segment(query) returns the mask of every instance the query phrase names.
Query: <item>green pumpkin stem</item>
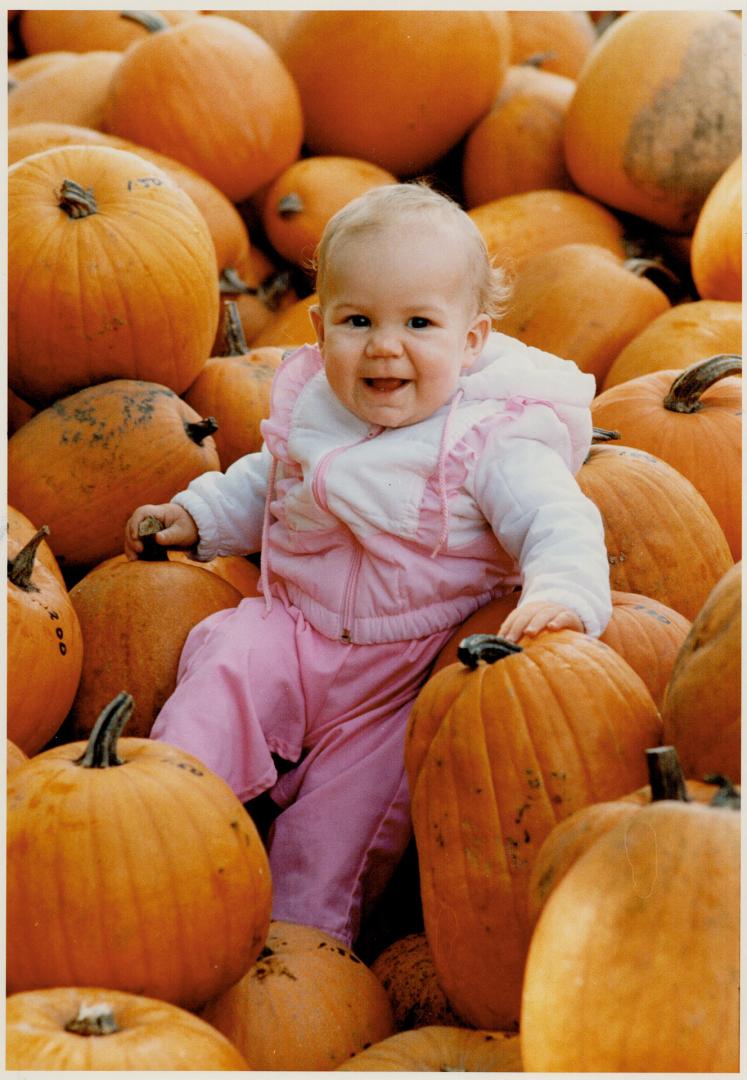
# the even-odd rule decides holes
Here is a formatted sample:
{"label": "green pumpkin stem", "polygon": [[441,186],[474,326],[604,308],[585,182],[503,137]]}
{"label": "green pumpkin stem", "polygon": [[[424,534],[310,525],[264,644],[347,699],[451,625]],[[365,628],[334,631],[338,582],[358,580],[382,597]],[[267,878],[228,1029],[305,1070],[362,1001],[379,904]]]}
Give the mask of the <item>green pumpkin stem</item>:
{"label": "green pumpkin stem", "polygon": [[125,764],[117,755],[117,743],[122,731],[129,719],[134,708],[134,700],[130,694],[122,690],[102,711],[98,717],[90,734],[85,751],[74,763],[84,768],[105,768]]}
{"label": "green pumpkin stem", "polygon": [[93,1005],[81,1004],[77,1015],[64,1026],[65,1031],[83,1036],[97,1036],[113,1034],[120,1030],[116,1022],[112,1006],[104,1002]]}
{"label": "green pumpkin stem", "polygon": [[300,196],[295,192],[290,192],[279,199],[276,207],[276,211],[281,218],[289,218],[301,212],[305,209],[304,204]]}
{"label": "green pumpkin stem", "polygon": [[59,195],[59,204],[62,210],[72,219],[78,219],[90,216],[98,212],[98,207],[91,189],[85,189],[75,181],[64,179],[62,183]]}
{"label": "green pumpkin stem", "polygon": [[185,429],[188,436],[196,445],[201,445],[205,438],[215,433],[218,429],[218,425],[215,417],[207,417],[197,421],[185,422]]}
{"label": "green pumpkin stem", "polygon": [[687,791],[685,779],[675,748],[671,746],[661,746],[645,750],[652,801],[673,800],[683,802],[691,801]]}
{"label": "green pumpkin stem", "polygon": [[119,16],[125,19],[136,22],[152,33],[169,28],[170,24],[164,17],[155,11],[121,11]]}
{"label": "green pumpkin stem", "polygon": [[50,531],[48,526],[43,525],[17,554],[13,560],[8,560],[8,578],[12,583],[26,592],[39,592],[37,586],[32,583],[32,578],[38,547]]}
{"label": "green pumpkin stem", "polygon": [[155,539],[155,534],[164,528],[164,524],[156,516],[151,515],[141,521],[138,527],[138,536],[143,544],[143,549],[138,558],[144,561],[168,561],[168,548],[158,544]]}
{"label": "green pumpkin stem", "polygon": [[709,358],[695,362],[689,366],[675,379],[663,401],[664,408],[681,413],[693,413],[703,408],[700,398],[704,392],[722,378],[735,374],[742,374],[742,357],[736,354],[718,354]]}
{"label": "green pumpkin stem", "polygon": [[224,305],[223,330],[223,356],[244,356],[249,351],[242,325],[237,304],[234,300],[225,300]]}

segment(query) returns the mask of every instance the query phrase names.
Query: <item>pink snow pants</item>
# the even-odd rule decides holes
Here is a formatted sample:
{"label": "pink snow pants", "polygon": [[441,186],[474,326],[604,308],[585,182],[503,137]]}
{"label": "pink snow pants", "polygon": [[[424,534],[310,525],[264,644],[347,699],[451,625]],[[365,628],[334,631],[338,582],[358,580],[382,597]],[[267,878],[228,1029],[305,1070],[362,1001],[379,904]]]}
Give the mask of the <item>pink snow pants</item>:
{"label": "pink snow pants", "polygon": [[[410,836],[409,799],[403,761],[405,726],[410,709],[428,668],[452,630],[414,641],[367,645],[348,644],[324,637],[287,601],[276,596],[268,613],[263,598],[245,598],[237,607],[213,614],[193,628],[183,647],[175,690],[158,715],[150,736],[188,751],[225,780],[243,803],[265,790],[282,809],[271,828],[268,845],[273,887],[273,918],[314,926],[351,945],[358,934],[362,911],[369,909],[401,859]],[[279,778],[271,753],[298,764]]]}

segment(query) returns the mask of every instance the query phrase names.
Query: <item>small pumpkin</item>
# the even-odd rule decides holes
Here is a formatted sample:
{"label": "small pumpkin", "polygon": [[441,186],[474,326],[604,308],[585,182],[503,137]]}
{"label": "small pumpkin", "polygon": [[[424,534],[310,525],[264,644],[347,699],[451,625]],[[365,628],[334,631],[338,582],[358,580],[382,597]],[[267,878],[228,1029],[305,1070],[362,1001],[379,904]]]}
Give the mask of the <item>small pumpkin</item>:
{"label": "small pumpkin", "polygon": [[460,1027],[437,1025],[431,1025],[393,1035],[356,1054],[342,1065],[336,1071],[364,1071],[368,1072],[391,1071],[420,1072],[523,1072],[519,1034],[499,1031],[481,1031]]}
{"label": "small pumpkin", "polygon": [[696,361],[684,370],[662,370],[643,375],[604,391],[592,403],[592,420],[598,427],[618,430],[623,444],[649,452],[667,462],[690,481],[703,497],[723,529],[735,561],[741,557],[741,521],[742,511],[741,450],[742,412],[741,380],[742,360],[738,355],[721,354]]}
{"label": "small pumpkin", "polygon": [[[378,979],[360,959],[336,939],[312,927],[276,920],[271,923],[265,946],[251,969],[235,984],[207,1004],[199,1014],[224,1034],[244,1054],[251,1070],[332,1070],[353,1054],[393,1034],[394,1026],[388,998]],[[279,1039],[278,1031],[283,1022],[288,1026]]]}
{"label": "small pumpkin", "polygon": [[27,52],[31,55],[57,50],[66,50],[83,53],[100,49],[122,51],[148,34],[191,17],[197,14],[183,11],[164,11],[72,10],[68,9],[50,10],[29,9],[22,12],[19,24],[19,32]]}
{"label": "small pumpkin", "polygon": [[74,124],[97,129],[103,126],[105,104],[112,79],[122,60],[122,53],[114,50],[97,49],[78,54],[71,54],[65,62],[46,64],[33,75],[19,81],[8,97],[8,127],[38,121],[51,121]]}
{"label": "small pumpkin", "polygon": [[251,342],[253,348],[272,346],[286,349],[316,342],[316,337],[309,315],[309,308],[318,303],[319,299],[317,293],[312,293],[306,297],[297,301],[271,319]]}
{"label": "small pumpkin", "polygon": [[102,712],[87,742],[72,742],[47,749],[9,776],[6,844],[7,926],[6,974],[9,993],[51,987],[96,986],[159,998],[192,1010],[237,981],[256,959],[268,933],[272,885],[266,853],[253,823],[227,784],[191,755],[165,743],[139,738],[119,738],[134,705],[131,695],[120,692]]}
{"label": "small pumpkin", "polygon": [[575,80],[596,43],[598,35],[589,12],[585,11],[543,10],[520,10],[509,11],[511,30],[511,56],[513,65],[533,60],[542,66],[542,70]]}
{"label": "small pumpkin", "polygon": [[240,1053],[220,1033],[191,1013],[167,1002],[116,990],[84,987],[55,987],[12,994],[6,1000],[5,1048],[7,1069],[30,1071],[42,1070],[79,1071],[203,1070],[207,1071],[246,1070],[246,1063]]}
{"label": "small pumpkin", "polygon": [[463,1021],[452,1009],[438,981],[433,960],[425,933],[414,932],[391,943],[376,957],[370,968],[381,982],[389,998],[397,1031],[409,1030],[426,1026],[463,1026]]}
{"label": "small pumpkin", "polygon": [[694,617],[691,629],[680,649],[665,693],[662,708],[665,738],[676,745],[684,767],[690,775],[721,773],[738,782],[741,776],[741,562],[728,570],[714,586],[699,612]]}
{"label": "small pumpkin", "polygon": [[740,301],[742,289],[742,161],[740,153],[725,170],[708,194],[699,213],[692,236],[691,261],[692,276],[700,298],[728,301]]}

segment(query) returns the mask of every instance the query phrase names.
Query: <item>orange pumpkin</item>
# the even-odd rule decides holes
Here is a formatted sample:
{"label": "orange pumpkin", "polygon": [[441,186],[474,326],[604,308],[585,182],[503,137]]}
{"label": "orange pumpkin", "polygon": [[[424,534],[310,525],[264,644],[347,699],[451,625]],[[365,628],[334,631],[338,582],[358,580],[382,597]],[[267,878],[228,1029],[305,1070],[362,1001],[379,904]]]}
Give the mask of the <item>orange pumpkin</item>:
{"label": "orange pumpkin", "polygon": [[602,386],[603,390],[652,371],[667,369],[684,369],[697,360],[721,353],[740,353],[742,341],[742,304],[732,301],[698,300],[678,304],[659,315],[651,322],[624,347],[610,366]]}
{"label": "orange pumpkin", "polygon": [[[298,295],[292,283],[290,271],[271,261],[266,254],[255,247],[251,247],[248,256],[238,261],[234,267],[224,268],[220,281],[220,292],[223,302],[231,300],[236,304],[244,336],[247,343],[252,344],[261,331],[279,314],[298,301]],[[211,356],[220,355],[225,345],[223,323],[218,328],[211,352]]]}
{"label": "orange pumpkin", "polygon": [[63,63],[46,64],[33,75],[18,82],[8,96],[8,127],[36,121],[54,121],[101,129],[104,119],[105,104],[112,79],[122,60],[122,52],[111,50],[93,50],[88,52],[73,54]]}
{"label": "orange pumpkin", "polygon": [[56,987],[14,994],[6,999],[6,1068],[23,1071],[52,1070],[96,1071],[113,1070],[139,1072],[143,1070],[247,1070],[246,1062],[238,1051],[220,1033],[191,1013],[166,1002],[120,991],[85,987]]}
{"label": "orange pumpkin", "polygon": [[296,11],[283,9],[261,10],[250,9],[232,10],[203,10],[204,14],[218,15],[240,23],[257,33],[277,52],[281,51],[292,23],[297,15]]}
{"label": "orange pumpkin", "polygon": [[55,746],[41,753],[8,777],[7,842],[6,846],[7,922],[6,974],[9,993],[50,987],[91,986],[143,994],[194,1009],[238,980],[257,958],[267,936],[272,898],[268,859],[253,823],[230,788],[195,757],[165,743],[119,736],[134,704],[130,695],[121,692],[103,711],[88,741]]}
{"label": "orange pumpkin", "polygon": [[702,776],[707,773],[721,773],[737,783],[741,778],[741,563],[737,563],[717,582],[694,618],[690,632],[680,648],[664,697],[662,708],[665,738],[675,744],[688,775]]}
{"label": "orange pumpkin", "polygon": [[312,293],[281,311],[272,319],[265,326],[251,342],[253,348],[272,346],[288,349],[317,341],[309,316],[309,308],[318,303],[319,299],[317,293]]}
{"label": "orange pumpkin", "polygon": [[598,837],[567,871],[548,900],[535,927],[527,961],[521,1015],[523,1068],[532,1072],[658,1073],[739,1072],[740,814],[730,805],[705,805],[668,798],[639,808]]}
{"label": "orange pumpkin", "polygon": [[594,375],[599,386],[620,350],[654,319],[670,308],[670,301],[664,292],[644,275],[647,264],[642,260],[626,260],[597,244],[573,243],[559,246],[535,255],[521,266],[515,279],[510,303],[505,314],[494,322],[494,328],[530,345],[574,361],[584,371]]}
{"label": "orange pumpkin", "polygon": [[[169,561],[182,562],[215,573],[240,592],[243,597],[256,596],[258,591],[259,573],[258,567],[246,557],[237,555],[219,556],[204,562],[194,561],[188,552],[174,549],[166,551]],[[119,557],[124,560],[124,556]]]}
{"label": "orange pumpkin", "polygon": [[36,408],[17,394],[9,387],[6,388],[7,402],[7,432],[8,436],[13,434],[35,414]]}
{"label": "orange pumpkin", "polygon": [[105,109],[104,129],[169,155],[206,177],[234,203],[247,199],[258,187],[275,176],[299,155],[302,136],[302,113],[295,83],[273,49],[256,33],[232,20],[213,15],[195,18],[149,36],[126,51],[111,83]]}
{"label": "orange pumpkin", "polygon": [[268,347],[249,350],[243,332],[236,304],[231,301],[225,301],[226,347],[221,355],[211,357],[190,388],[184,393],[183,398],[198,414],[215,416],[219,424],[214,436],[223,472],[240,457],[259,450],[262,444],[259,423],[269,415],[270,392],[273,376],[282,358],[283,350],[277,347]]}
{"label": "orange pumpkin", "polygon": [[62,723],[74,698],[80,679],[83,661],[83,641],[78,618],[65,586],[41,561],[36,560],[36,549],[50,529],[44,526],[24,543],[13,536],[8,537],[7,638],[8,677],[7,684],[7,735],[29,756],[46,744]]}
{"label": "orange pumpkin", "polygon": [[[27,516],[14,507],[9,505],[7,509],[8,517],[7,523],[8,537],[17,542],[19,547],[23,547],[37,532],[37,528]],[[46,567],[57,579],[62,587],[67,587],[63,575],[56,558],[46,539],[42,539],[36,550],[36,559]]]}
{"label": "orange pumpkin", "polygon": [[271,245],[279,255],[303,269],[308,270],[325,226],[330,217],[351,200],[373,187],[396,183],[396,177],[391,173],[367,161],[348,157],[329,155],[319,155],[304,158],[292,164],[275,179],[265,195],[261,217],[264,230]]}
{"label": "orange pumpkin", "polygon": [[[393,1034],[394,1028],[388,998],[379,981],[359,958],[334,938],[314,928],[277,920],[271,923],[264,948],[252,968],[239,981],[207,1004],[200,1014],[241,1050],[252,1070],[332,1070],[358,1051]],[[291,1017],[293,1021],[280,1039],[278,1026]]]}
{"label": "orange pumpkin", "polygon": [[695,362],[683,371],[669,370],[652,372],[606,390],[592,402],[592,416],[595,426],[617,429],[624,444],[649,452],[666,461],[691,481],[710,507],[725,533],[734,559],[741,558],[741,512],[742,508],[741,439],[741,356],[719,355]]}
{"label": "orange pumpkin", "polygon": [[211,418],[203,419],[168,387],[144,381],[122,379],[101,383],[64,398],[32,417],[8,442],[8,500],[27,516],[50,525],[50,545],[62,568],[76,566],[89,567],[123,550],[124,526],[133,509],[145,502],[164,503],[202,472],[220,469],[217,449],[211,435],[216,425]]}
{"label": "orange pumpkin", "polygon": [[434,1025],[462,1027],[463,1022],[452,1009],[438,981],[432,956],[425,933],[415,932],[393,942],[380,953],[371,965],[371,969],[381,982],[390,1000],[396,1029],[400,1031]]}
{"label": "orange pumpkin", "polygon": [[595,244],[608,249],[620,258],[625,255],[622,224],[612,213],[598,202],[576,192],[551,189],[539,189],[506,196],[470,209],[469,214],[482,235],[491,257],[510,272],[516,273],[532,255],[569,243]]}
{"label": "orange pumpkin", "polygon": [[533,58],[545,71],[558,74],[575,80],[596,43],[598,34],[587,11],[540,10],[511,10],[509,14],[511,29],[511,56],[513,64],[521,64]]}
{"label": "orange pumpkin", "polygon": [[313,154],[343,155],[371,161],[399,177],[415,175],[445,155],[489,109],[499,89],[510,60],[510,25],[506,11],[325,10],[301,12],[292,23],[280,53],[299,88],[303,107],[306,144]]}
{"label": "orange pumpkin", "polygon": [[8,164],[52,147],[74,144],[79,145],[102,145],[130,151],[161,168],[183,190],[189,195],[206,221],[216,249],[216,256],[219,272],[226,267],[234,267],[249,257],[249,238],[243,219],[234,205],[209,181],[185,165],[155,151],[116,136],[71,124],[37,122],[13,127],[8,134]]}
{"label": "orange pumpkin", "polygon": [[732,11],[714,10],[643,10],[626,12],[603,32],[578,76],[576,91],[567,112],[564,137],[567,169],[580,190],[614,207],[676,232],[691,232],[707,194],[741,149],[741,23]]}
{"label": "orange pumpkin", "polygon": [[634,592],[661,602],[690,620],[694,618],[714,585],[734,563],[725,534],[705,500],[686,477],[657,457],[628,446],[595,445],[576,476],[582,490],[599,508],[603,520],[612,588],[624,592]]}
{"label": "orange pumpkin", "polygon": [[22,11],[19,27],[20,36],[28,53],[32,55],[57,50],[66,50],[83,53],[93,50],[123,50],[146,35],[196,15],[196,13],[172,11],[69,10],[31,10]]}
{"label": "orange pumpkin", "polygon": [[510,65],[498,96],[489,112],[472,128],[465,141],[462,157],[461,174],[465,203],[469,208],[524,191],[543,189],[567,189],[573,186],[565,166],[562,135],[565,112],[575,89],[575,81],[529,63]]}
{"label": "orange pumpkin", "polygon": [[364,1071],[368,1072],[391,1071],[420,1072],[523,1072],[520,1048],[520,1037],[514,1033],[495,1031],[479,1031],[462,1027],[430,1025],[412,1031],[400,1032],[354,1055],[336,1071]]}
{"label": "orange pumpkin", "polygon": [[6,772],[10,773],[27,761],[29,757],[19,746],[10,739],[6,737]]}
{"label": "orange pumpkin", "polygon": [[57,50],[26,56],[22,59],[10,61],[8,65],[9,79],[9,91],[15,90],[16,84],[41,72],[51,70],[55,67],[64,66],[76,60],[78,54],[67,50]]}
{"label": "orange pumpkin", "polygon": [[490,1029],[514,1029],[518,1024],[522,977],[530,935],[525,913],[529,872],[539,847],[556,822],[586,804],[619,796],[645,782],[644,748],[658,744],[661,724],[657,709],[641,679],[610,647],[585,635],[565,630],[544,633],[518,647],[492,636],[467,638],[462,653],[472,669],[455,663],[429,678],[412,707],[406,738],[405,757],[412,802],[412,817],[418,852],[425,929],[440,984],[456,1011],[473,1025]]}
{"label": "orange pumpkin", "polygon": [[741,301],[742,283],[742,156],[738,155],[716,182],[708,194],[699,213],[692,238],[691,259],[692,276],[699,296],[704,299],[731,301]]}
{"label": "orange pumpkin", "polygon": [[[8,353],[9,381],[17,393],[33,403],[47,403],[80,388],[115,378],[153,379],[181,393],[204,365],[215,335],[219,308],[215,249],[205,220],[190,198],[159,169],[133,153],[104,146],[56,147],[17,162],[8,172]],[[45,235],[41,246],[28,241],[41,227]]]}

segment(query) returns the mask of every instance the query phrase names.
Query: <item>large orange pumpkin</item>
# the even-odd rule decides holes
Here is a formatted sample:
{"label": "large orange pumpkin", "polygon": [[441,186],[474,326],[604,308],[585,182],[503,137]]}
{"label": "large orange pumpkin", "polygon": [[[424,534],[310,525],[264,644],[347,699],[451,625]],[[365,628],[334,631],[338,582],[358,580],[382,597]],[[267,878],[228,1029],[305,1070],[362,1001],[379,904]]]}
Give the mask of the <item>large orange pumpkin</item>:
{"label": "large orange pumpkin", "polygon": [[[418,852],[424,922],[439,981],[456,1011],[475,1027],[510,1030],[518,1025],[522,975],[530,936],[525,911],[529,872],[539,847],[557,821],[590,802],[617,797],[645,782],[644,749],[659,742],[661,722],[656,706],[641,679],[610,647],[585,635],[566,630],[542,634],[517,648],[494,636],[468,638],[461,653],[474,669],[454,663],[428,680],[413,706],[406,736],[405,758],[412,800],[412,817]],[[494,663],[479,661],[486,653]]]}
{"label": "large orange pumpkin", "polygon": [[691,232],[708,192],[741,149],[741,22],[734,12],[715,10],[644,10],[627,12],[610,25],[600,37],[578,76],[576,91],[567,112],[564,137],[567,168],[581,191],[610,205],[677,232]]}
{"label": "large orange pumpkin", "polygon": [[234,202],[241,202],[295,160],[301,148],[302,132],[301,108],[295,83],[276,53],[256,32],[234,21],[213,15],[192,19],[156,33],[129,48],[113,78],[105,108],[104,129],[182,161],[208,179]]}
{"label": "large orange pumpkin", "polygon": [[236,1048],[211,1026],[185,1010],[166,1002],[121,991],[86,987],[57,987],[13,994],[6,999],[5,1043],[7,1068],[12,1070],[89,1071],[197,1070],[206,1071],[247,1070],[246,1062]]}
{"label": "large orange pumpkin", "polygon": [[713,300],[698,300],[679,303],[656,317],[621,350],[609,369],[602,385],[603,390],[652,371],[667,369],[683,369],[698,360],[721,353],[741,353],[742,341],[742,308],[740,302]]}
{"label": "large orange pumpkin", "polygon": [[742,417],[741,404],[741,356],[719,355],[695,362],[683,371],[669,370],[652,372],[603,391],[591,405],[594,425],[619,431],[622,443],[651,453],[670,464],[691,481],[710,507],[725,533],[735,560],[741,558],[741,513],[742,509],[741,446]]}
{"label": "large orange pumpkin", "polygon": [[251,1069],[265,1071],[333,1070],[353,1054],[393,1033],[394,1025],[387,995],[377,978],[359,958],[336,939],[312,927],[276,920],[271,923],[264,950],[242,979],[207,1004],[200,1015],[224,1034],[244,1054]]}
{"label": "large orange pumpkin", "polygon": [[153,379],[180,393],[189,385],[206,361],[217,327],[219,304],[215,248],[205,220],[190,198],[156,166],[131,152],[103,146],[56,147],[19,161],[8,170],[8,379],[17,393],[33,403],[48,403],[85,386],[115,378]]}
{"label": "large orange pumpkin", "polygon": [[364,1071],[368,1072],[393,1071],[438,1073],[443,1072],[523,1072],[519,1034],[497,1031],[480,1031],[463,1027],[430,1025],[415,1030],[398,1033],[354,1055],[336,1071]]}
{"label": "large orange pumpkin", "polygon": [[70,566],[89,567],[123,550],[124,525],[135,507],[146,502],[166,502],[198,475],[221,467],[212,435],[215,425],[211,418],[202,418],[167,386],[142,381],[122,379],[98,384],[61,399],[32,418],[8,441],[8,498],[29,519],[47,523],[50,529],[50,546],[63,569]]}
{"label": "large orange pumpkin", "polygon": [[670,301],[664,292],[645,276],[645,263],[641,260],[624,260],[606,248],[590,243],[570,243],[538,253],[523,263],[515,279],[510,303],[505,314],[493,323],[496,329],[528,344],[574,361],[583,371],[593,374],[600,386],[609,367],[622,348],[654,319],[670,308]]}
{"label": "large orange pumpkin", "polygon": [[510,61],[510,26],[506,11],[352,10],[302,11],[290,26],[281,54],[298,86],[302,100],[306,144],[313,153],[351,156],[370,161],[399,176],[413,176],[443,157],[489,109],[499,89]]}
{"label": "large orange pumpkin", "polygon": [[700,298],[730,301],[741,301],[742,283],[742,161],[740,153],[726,169],[707,195],[697,219],[692,237],[691,258],[692,276]]}
{"label": "large orange pumpkin", "polygon": [[14,534],[8,538],[7,635],[7,735],[27,754],[34,754],[55,734],[67,714],[79,684],[83,660],[83,641],[78,617],[65,586],[53,572],[36,557],[37,547],[50,530],[44,525],[31,538],[21,541]]}
{"label": "large orange pumpkin", "polygon": [[723,574],[694,618],[691,629],[679,652],[665,693],[662,709],[665,738],[675,744],[688,775],[702,776],[706,773],[720,773],[737,783],[741,778],[741,562]]}
{"label": "large orange pumpkin", "polygon": [[193,1009],[236,982],[254,961],[266,940],[270,917],[271,885],[267,856],[252,821],[228,785],[193,756],[159,741],[118,737],[133,707],[132,697],[122,692],[105,708],[88,741],[55,746],[37,755],[8,777],[7,843],[6,848],[7,920],[6,974],[9,993],[49,987],[96,986],[143,994]]}

